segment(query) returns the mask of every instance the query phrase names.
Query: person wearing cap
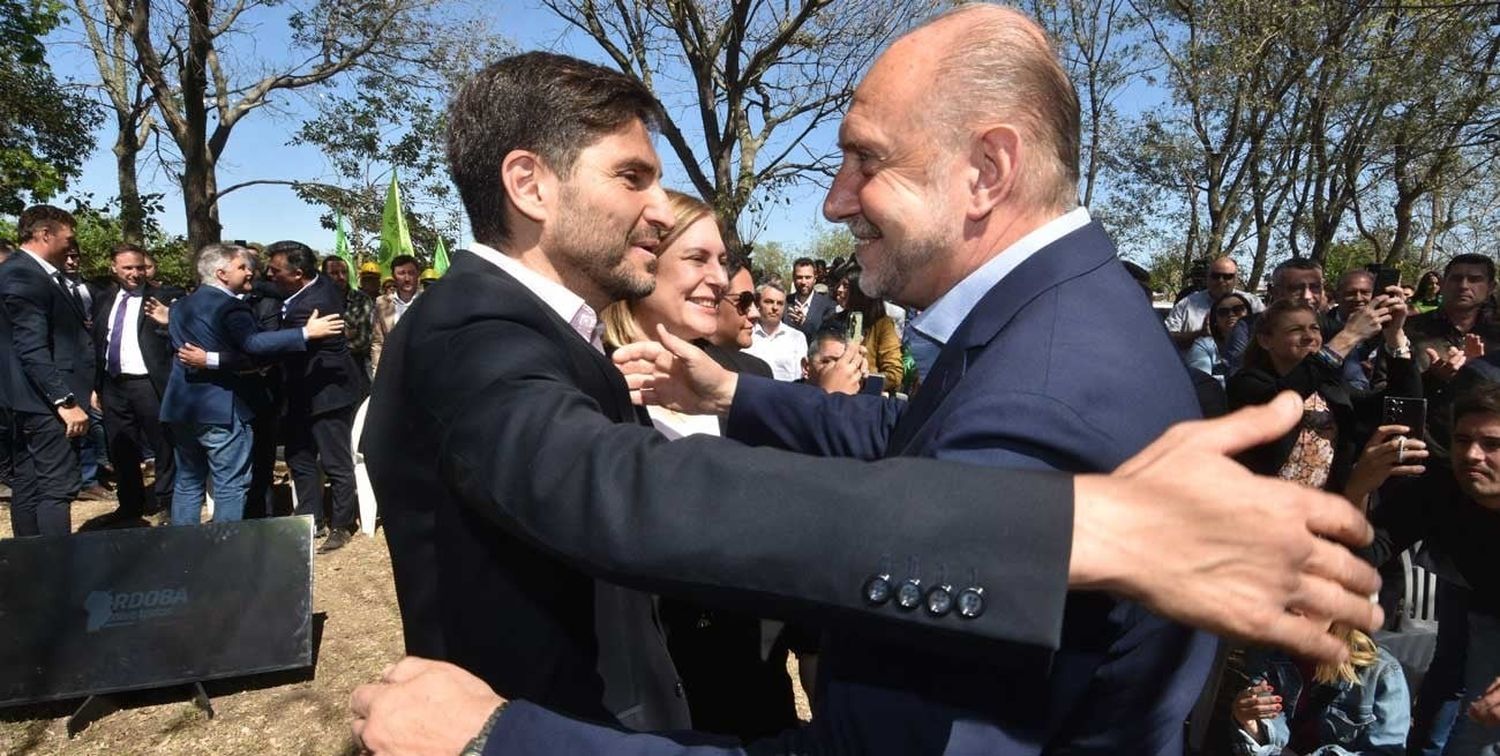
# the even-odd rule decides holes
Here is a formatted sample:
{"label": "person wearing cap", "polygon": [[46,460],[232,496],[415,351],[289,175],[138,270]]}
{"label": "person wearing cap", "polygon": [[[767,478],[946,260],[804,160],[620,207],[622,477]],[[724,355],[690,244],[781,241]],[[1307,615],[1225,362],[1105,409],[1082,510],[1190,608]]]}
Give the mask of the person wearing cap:
{"label": "person wearing cap", "polygon": [[419,277],[420,288],[419,292],[425,292],[431,284],[440,278],[440,274],[435,269],[429,268],[422,271]]}
{"label": "person wearing cap", "polygon": [[372,302],[381,295],[382,282],[380,265],[373,262],[365,262],[359,267],[358,289],[370,298]]}

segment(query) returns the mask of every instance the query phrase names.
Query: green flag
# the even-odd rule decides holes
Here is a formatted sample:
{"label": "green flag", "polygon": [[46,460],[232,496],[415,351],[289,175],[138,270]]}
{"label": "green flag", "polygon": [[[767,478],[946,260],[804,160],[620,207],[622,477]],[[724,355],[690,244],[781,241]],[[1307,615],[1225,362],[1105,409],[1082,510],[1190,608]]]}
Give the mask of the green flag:
{"label": "green flag", "polygon": [[379,251],[379,261],[383,277],[389,277],[391,273],[391,260],[400,255],[412,255],[414,251],[405,217],[401,207],[400,192],[396,175],[393,171],[385,203]]}
{"label": "green flag", "polygon": [[433,263],[432,268],[439,276],[444,275],[449,266],[449,261],[446,249],[440,235],[437,239],[433,255]]}
{"label": "green flag", "polygon": [[351,288],[355,288],[357,283],[358,271],[354,258],[350,250],[343,223],[341,211],[336,210],[336,233],[333,254],[345,263],[349,272],[349,284]]}

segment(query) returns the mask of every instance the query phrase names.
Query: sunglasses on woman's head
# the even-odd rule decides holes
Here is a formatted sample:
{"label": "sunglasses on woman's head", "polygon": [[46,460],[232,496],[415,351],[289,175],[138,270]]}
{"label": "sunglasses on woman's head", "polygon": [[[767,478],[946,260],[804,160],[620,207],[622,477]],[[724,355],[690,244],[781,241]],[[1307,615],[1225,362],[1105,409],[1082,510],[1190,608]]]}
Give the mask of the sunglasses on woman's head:
{"label": "sunglasses on woman's head", "polygon": [[1243,305],[1235,305],[1233,306],[1220,307],[1215,310],[1215,314],[1219,316],[1243,316],[1247,314],[1248,308]]}
{"label": "sunglasses on woman's head", "polygon": [[729,293],[724,294],[719,301],[731,304],[742,315],[747,315],[751,307],[754,303],[755,297],[753,292],[745,291],[737,295]]}

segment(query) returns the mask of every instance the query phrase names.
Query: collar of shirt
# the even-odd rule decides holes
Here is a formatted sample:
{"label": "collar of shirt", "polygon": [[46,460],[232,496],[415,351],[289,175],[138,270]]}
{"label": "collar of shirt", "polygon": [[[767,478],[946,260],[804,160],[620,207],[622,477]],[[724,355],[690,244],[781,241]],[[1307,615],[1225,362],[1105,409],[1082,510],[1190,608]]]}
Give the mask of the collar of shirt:
{"label": "collar of shirt", "polygon": [[1091,219],[1086,207],[1078,207],[1038,228],[1015,242],[962,280],[919,315],[909,321],[909,327],[917,330],[923,336],[939,345],[946,344],[958,327],[983,297],[1004,278],[1038,251],[1066,235],[1087,225]]}
{"label": "collar of shirt", "polygon": [[48,277],[55,279],[59,270],[44,258],[36,253],[24,248],[21,249],[40,265]]}
{"label": "collar of shirt", "polygon": [[469,251],[494,265],[514,278],[539,298],[584,339],[602,352],[602,324],[594,310],[579,296],[561,284],[533,270],[518,260],[485,245],[476,242],[469,246]]}
{"label": "collar of shirt", "polygon": [[202,284],[202,286],[217,290],[234,298],[243,300],[246,296],[232,291],[220,283],[215,281]]}
{"label": "collar of shirt", "polygon": [[783,334],[790,332],[801,336],[802,332],[789,326],[784,322],[778,325],[777,329],[773,334],[764,330],[761,323],[757,321],[753,326],[752,337],[757,336],[768,339],[772,339],[783,338]]}
{"label": "collar of shirt", "polygon": [[282,304],[282,312],[285,313],[288,309],[293,300],[309,289],[318,280],[319,276],[315,274],[312,278],[308,280],[304,286],[296,292],[287,297]]}

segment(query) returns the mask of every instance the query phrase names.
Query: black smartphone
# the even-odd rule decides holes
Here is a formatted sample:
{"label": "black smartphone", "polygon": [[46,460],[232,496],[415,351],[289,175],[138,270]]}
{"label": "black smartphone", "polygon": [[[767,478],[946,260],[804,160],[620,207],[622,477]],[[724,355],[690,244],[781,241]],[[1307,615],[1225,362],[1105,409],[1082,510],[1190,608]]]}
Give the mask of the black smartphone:
{"label": "black smartphone", "polygon": [[1402,425],[1410,429],[1410,436],[1422,437],[1425,427],[1427,400],[1423,398],[1397,397],[1388,396],[1384,398],[1382,425]]}
{"label": "black smartphone", "polygon": [[863,394],[878,395],[883,394],[884,388],[885,380],[883,375],[869,375],[864,378],[859,393]]}
{"label": "black smartphone", "polygon": [[1370,266],[1375,276],[1374,296],[1378,296],[1385,293],[1388,288],[1394,286],[1401,286],[1401,269],[1391,266],[1382,265],[1378,267]]}

